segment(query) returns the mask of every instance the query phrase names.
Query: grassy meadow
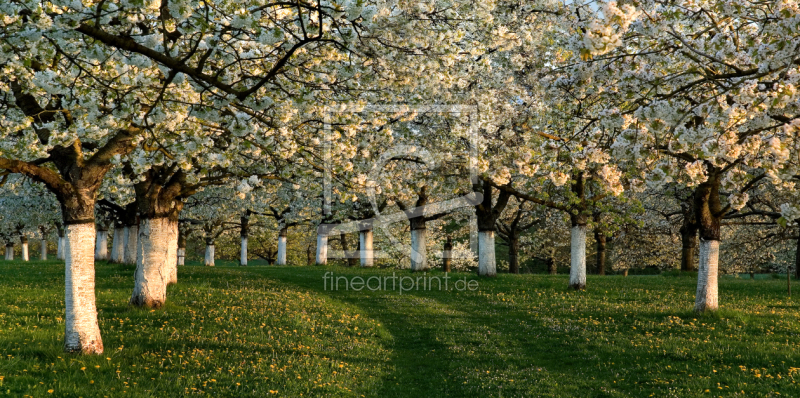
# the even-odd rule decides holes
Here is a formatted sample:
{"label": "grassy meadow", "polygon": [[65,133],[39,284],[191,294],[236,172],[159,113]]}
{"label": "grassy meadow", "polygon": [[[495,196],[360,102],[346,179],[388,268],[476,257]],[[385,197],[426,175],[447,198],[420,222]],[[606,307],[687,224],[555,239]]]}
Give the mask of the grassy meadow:
{"label": "grassy meadow", "polygon": [[[696,279],[688,276],[588,276],[588,292],[567,291],[567,275],[504,275],[484,280],[470,274],[450,274],[451,280],[467,278],[476,289],[409,291],[331,290],[322,277],[328,270],[341,277],[413,276],[407,271],[329,267],[206,267],[190,265],[179,268],[180,283],[170,287],[167,308],[155,311],[134,309],[127,305],[133,282],[133,266],[99,263],[97,267],[97,302],[106,353],[96,357],[62,353],[64,319],[63,264],[54,261],[25,263],[0,261],[0,396],[27,397],[169,397],[183,395],[205,395],[219,397],[540,397],[745,397],[800,396],[800,316],[797,299],[786,298],[786,280],[752,280],[724,277],[720,279],[720,312],[704,316],[692,312]],[[435,270],[427,276],[443,276]]]}

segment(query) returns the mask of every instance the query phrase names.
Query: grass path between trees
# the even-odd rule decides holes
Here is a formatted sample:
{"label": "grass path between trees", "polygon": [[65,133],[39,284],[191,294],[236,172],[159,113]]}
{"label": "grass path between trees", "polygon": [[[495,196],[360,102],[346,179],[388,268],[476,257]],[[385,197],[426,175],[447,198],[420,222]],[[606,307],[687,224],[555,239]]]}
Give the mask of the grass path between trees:
{"label": "grass path between trees", "polygon": [[[180,267],[180,284],[169,288],[169,302],[163,311],[137,310],[127,305],[133,282],[133,266],[97,264],[97,299],[106,353],[97,357],[63,354],[63,265],[57,262],[0,263],[0,396],[69,397],[166,397],[201,394],[218,397],[263,396],[420,397],[648,397],[737,397],[800,396],[800,314],[797,301],[786,298],[785,281],[720,278],[720,312],[702,316],[691,312],[696,281],[690,277],[638,276],[588,276],[588,292],[568,292],[566,275],[502,275],[488,280],[468,274],[450,274],[449,287],[458,279],[477,280],[477,290],[430,290],[398,291],[343,290],[331,291],[322,280],[325,273],[348,277],[420,276],[406,271],[333,267]],[[443,276],[437,271],[426,276]]]}

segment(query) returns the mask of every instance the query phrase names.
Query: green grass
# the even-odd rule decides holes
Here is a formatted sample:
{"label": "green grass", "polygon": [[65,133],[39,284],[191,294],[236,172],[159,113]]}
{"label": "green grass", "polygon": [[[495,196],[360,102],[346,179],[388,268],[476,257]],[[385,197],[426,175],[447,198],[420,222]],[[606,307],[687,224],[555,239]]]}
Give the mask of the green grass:
{"label": "green grass", "polygon": [[392,271],[351,269],[339,267],[181,267],[179,285],[170,287],[167,308],[157,311],[132,309],[126,304],[132,287],[133,267],[108,264],[97,265],[97,295],[105,352],[101,357],[63,354],[63,265],[55,262],[0,263],[0,396],[169,397],[185,394],[220,396],[364,396],[368,397],[521,396],[593,397],[800,396],[800,350],[800,316],[797,302],[785,297],[785,281],[720,278],[721,311],[704,317],[691,312],[695,282],[691,277],[629,276],[588,277],[588,292],[568,292],[566,275],[502,275],[488,280],[461,273],[450,276],[479,280],[476,291],[359,291],[324,291],[322,275],[327,271],[350,276],[390,275]]}

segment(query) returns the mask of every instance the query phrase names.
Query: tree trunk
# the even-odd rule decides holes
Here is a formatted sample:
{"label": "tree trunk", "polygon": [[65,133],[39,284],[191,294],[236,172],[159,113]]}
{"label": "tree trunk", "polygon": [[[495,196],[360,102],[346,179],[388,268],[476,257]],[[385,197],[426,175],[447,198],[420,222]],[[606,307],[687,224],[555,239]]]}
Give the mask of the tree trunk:
{"label": "tree trunk", "polygon": [[28,238],[24,236],[23,235],[20,239],[21,243],[22,259],[22,261],[28,262],[30,260],[29,255]]}
{"label": "tree trunk", "polygon": [[65,244],[65,237],[63,236],[59,236],[57,242],[57,259],[60,260],[65,260],[64,246]]}
{"label": "tree trunk", "polygon": [[179,231],[178,243],[177,260],[177,266],[185,266],[186,244],[186,238],[184,234]]}
{"label": "tree trunk", "polygon": [[177,284],[178,280],[178,251],[179,229],[179,225],[177,220],[177,216],[170,218],[169,226],[172,230],[169,235],[167,261],[167,285]]}
{"label": "tree trunk", "polygon": [[5,260],[8,260],[13,261],[14,259],[14,250],[13,243],[6,244]]}
{"label": "tree trunk", "polygon": [[177,247],[173,248],[177,241],[175,223],[167,217],[150,219],[146,218],[141,219],[138,230],[135,281],[134,287],[130,302],[133,306],[152,308],[160,308],[166,303],[166,292],[171,273],[173,259],[177,260],[176,253]]}
{"label": "tree trunk", "polygon": [[310,244],[307,248],[307,265],[312,266],[310,265],[314,265],[315,261],[314,254],[313,246],[311,245]]}
{"label": "tree trunk", "polygon": [[478,247],[479,261],[478,274],[482,276],[496,276],[496,267],[495,244],[495,231],[491,230],[485,230],[483,231],[479,230],[478,235]]}
{"label": "tree trunk", "polygon": [[249,224],[249,218],[246,214],[241,217],[240,242],[240,266],[248,266],[248,239],[250,227]]}
{"label": "tree trunk", "polygon": [[316,258],[316,265],[327,265],[327,259],[328,239],[327,234],[320,230],[319,229],[317,235]]}
{"label": "tree trunk", "polygon": [[578,223],[572,225],[571,232],[571,258],[569,287],[576,290],[586,290],[586,239],[587,225]]}
{"label": "tree trunk", "polygon": [[426,240],[427,236],[425,228],[411,229],[411,250],[410,255],[411,271],[426,271],[429,269],[427,261]]}
{"label": "tree trunk", "polygon": [[214,266],[215,264],[214,260],[215,252],[214,254],[215,248],[213,239],[206,239],[206,247],[204,261],[205,266]]}
{"label": "tree trunk", "polygon": [[700,245],[700,261],[698,273],[698,281],[695,306],[695,311],[700,312],[710,310],[712,311],[718,309],[718,268],[719,240],[701,240]]}
{"label": "tree trunk", "polygon": [[508,240],[509,250],[509,273],[514,274],[520,274],[519,263],[519,236],[510,236]]}
{"label": "tree trunk", "polygon": [[136,264],[137,260],[138,236],[139,225],[131,225],[127,227],[128,231],[126,244],[124,256],[124,263],[129,264]]}
{"label": "tree trunk", "polygon": [[623,276],[625,277],[629,276],[628,275],[629,270],[628,269],[624,269],[623,272]]}
{"label": "tree trunk", "polygon": [[555,258],[555,247],[551,247],[550,250],[550,254],[547,263],[548,269],[548,273],[551,275],[556,275],[558,271],[557,272],[557,268]]}
{"label": "tree trunk", "polygon": [[108,260],[108,231],[105,229],[98,228],[97,233],[97,240],[95,250],[95,257],[96,261]]}
{"label": "tree trunk", "polygon": [[448,236],[446,241],[444,245],[443,256],[443,272],[447,273],[451,272],[452,256],[452,250],[453,246],[452,244],[452,240],[450,236]]}
{"label": "tree trunk", "polygon": [[288,231],[285,227],[280,230],[278,240],[278,250],[276,264],[279,265],[287,265],[287,237]]}
{"label": "tree trunk", "polygon": [[698,241],[696,228],[693,229],[682,227],[680,231],[681,233],[682,246],[681,261],[681,271],[695,271],[695,252],[697,248]]}
{"label": "tree trunk", "polygon": [[599,232],[595,232],[595,239],[597,248],[596,259],[596,267],[598,275],[605,275],[606,261],[606,254],[607,238],[605,234]]}
{"label": "tree trunk", "polygon": [[40,253],[40,260],[45,261],[47,260],[47,242],[46,238],[42,238],[41,240]]}
{"label": "tree trunk", "polygon": [[95,294],[94,248],[95,238],[94,221],[66,225],[64,250],[65,256],[65,295],[66,311],[65,350],[69,352],[80,352],[84,354],[100,354],[104,351],[98,323]]}
{"label": "tree trunk", "polygon": [[343,233],[340,233],[340,241],[345,258],[346,262],[349,267],[353,267],[357,265],[358,261],[355,257],[354,253],[349,250],[349,243],[347,238],[347,234]]}
{"label": "tree trunk", "polygon": [[113,238],[111,256],[111,261],[115,263],[121,263],[124,261],[124,257],[125,237],[127,233],[123,227],[119,226],[115,226],[113,233]]}
{"label": "tree trunk", "polygon": [[360,244],[360,262],[362,267],[374,267],[373,237],[373,230],[364,230],[359,232]]}
{"label": "tree trunk", "polygon": [[795,278],[796,280],[800,280],[800,234],[798,235],[795,262]]}
{"label": "tree trunk", "polygon": [[506,206],[510,197],[509,193],[502,191],[498,196],[496,203],[493,203],[493,189],[488,181],[483,181],[482,189],[477,184],[473,186],[473,191],[481,191],[482,195],[482,201],[475,206],[475,213],[477,221],[478,237],[478,253],[479,259],[478,274],[482,276],[487,276],[491,277],[496,276],[495,225],[497,220]]}
{"label": "tree trunk", "polygon": [[718,265],[722,208],[719,196],[719,188],[720,184],[719,175],[711,174],[706,182],[700,184],[696,189],[694,195],[694,203],[696,218],[699,225],[700,245],[700,259],[698,273],[698,281],[695,306],[695,311],[701,312],[706,311],[714,311],[718,309]]}

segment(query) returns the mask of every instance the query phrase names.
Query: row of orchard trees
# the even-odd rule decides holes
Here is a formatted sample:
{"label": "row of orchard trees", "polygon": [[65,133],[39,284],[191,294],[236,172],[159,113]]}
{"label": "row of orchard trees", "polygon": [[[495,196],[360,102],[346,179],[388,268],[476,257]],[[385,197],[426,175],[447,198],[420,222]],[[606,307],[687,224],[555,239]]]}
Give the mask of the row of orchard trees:
{"label": "row of orchard trees", "polygon": [[[328,241],[336,238],[349,258],[348,231],[358,231],[366,265],[372,262],[373,230],[402,219],[411,238],[390,246],[409,254],[412,270],[428,269],[429,226],[464,213],[475,220],[479,275],[496,275],[495,233],[512,246],[512,258],[518,258],[520,231],[570,219],[570,287],[586,288],[586,240],[591,227],[599,249],[614,233],[633,238],[648,219],[637,209],[661,207],[667,196],[678,201],[684,264],[690,265],[699,233],[698,311],[717,309],[718,260],[723,220],[770,219],[786,225],[800,217],[794,188],[798,153],[798,8],[792,1],[753,3],[737,0],[607,3],[598,8],[581,2],[439,1],[204,2],[155,0],[88,3],[69,1],[41,2],[22,0],[0,4],[0,91],[0,169],[27,177],[54,195],[61,210],[66,268],[66,350],[88,353],[103,352],[94,299],[94,264],[98,205],[117,222],[137,264],[132,304],[159,307],[166,299],[166,283],[175,279],[180,219],[201,228],[212,263],[216,237],[239,223],[242,250],[247,248],[251,216],[270,218],[278,230],[277,262],[286,263],[286,229],[301,224],[319,225],[315,262],[327,263]],[[404,104],[375,111],[373,105]]]}

